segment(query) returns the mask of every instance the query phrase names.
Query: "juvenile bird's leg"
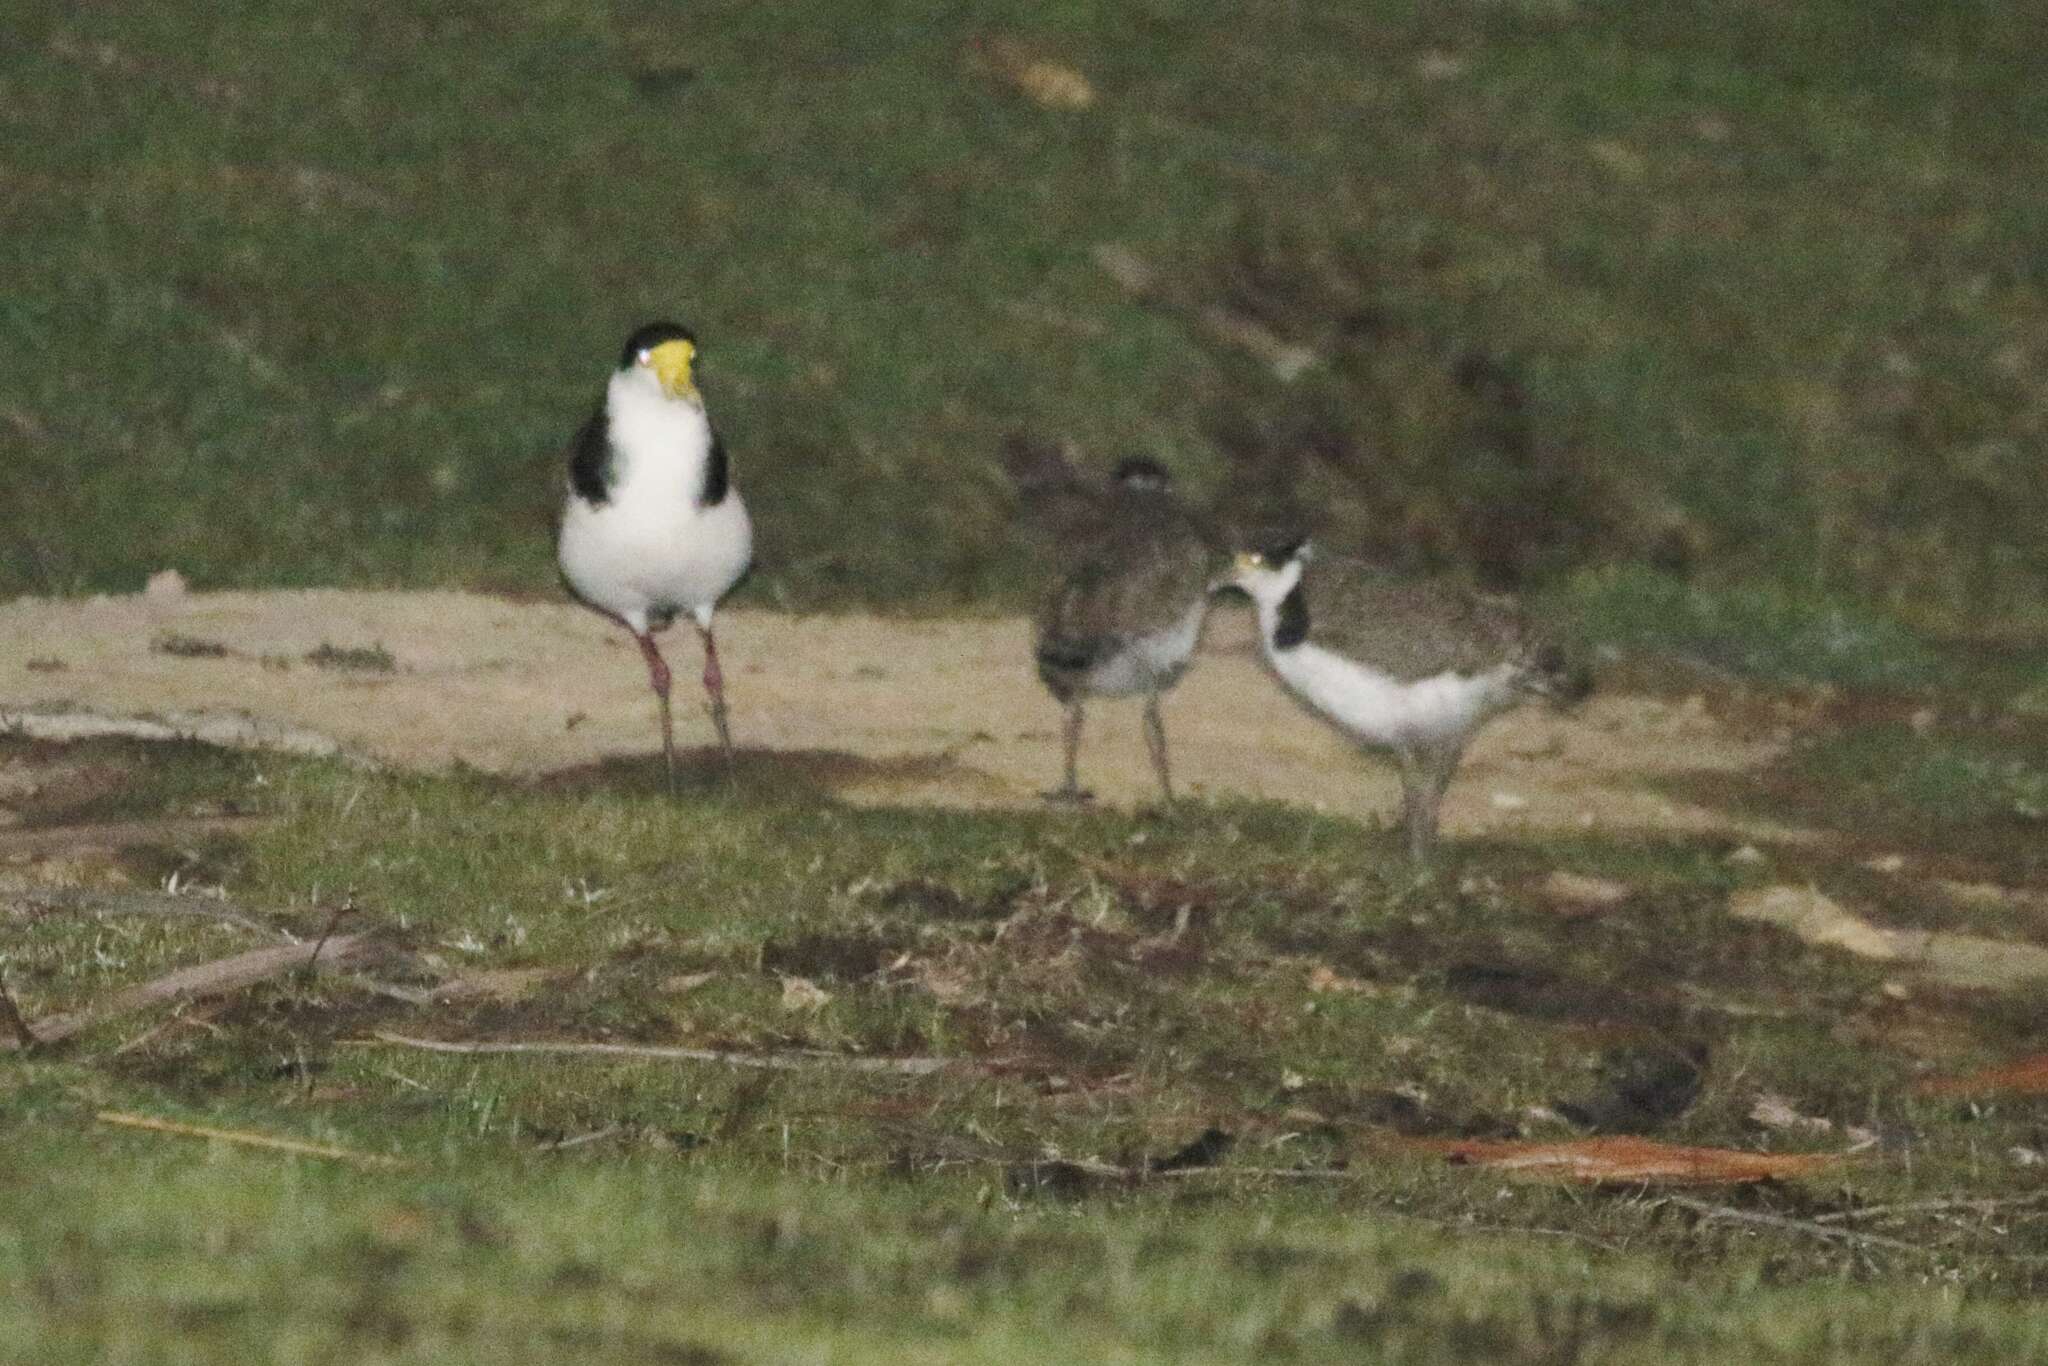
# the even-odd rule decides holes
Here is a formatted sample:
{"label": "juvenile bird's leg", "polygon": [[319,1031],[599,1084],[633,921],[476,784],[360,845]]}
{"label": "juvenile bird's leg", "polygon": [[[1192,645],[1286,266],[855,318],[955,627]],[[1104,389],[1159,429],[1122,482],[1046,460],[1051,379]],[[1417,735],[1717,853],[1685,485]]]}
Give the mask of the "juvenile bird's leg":
{"label": "juvenile bird's leg", "polygon": [[1145,734],[1149,753],[1160,785],[1164,802],[1170,805],[1173,801],[1167,746],[1159,693],[1155,691],[1148,695],[1144,711]]}
{"label": "juvenile bird's leg", "polygon": [[1440,802],[1447,790],[1450,782],[1458,767],[1462,757],[1462,745],[1455,741],[1449,741],[1437,748],[1433,753],[1431,761],[1433,765],[1432,784],[1436,801]]}
{"label": "juvenile bird's leg", "polygon": [[1433,852],[1437,827],[1437,804],[1441,794],[1433,764],[1421,753],[1405,747],[1396,751],[1404,796],[1404,816],[1411,858],[1418,863],[1428,863]]}
{"label": "juvenile bird's leg", "polygon": [[651,685],[657,696],[669,791],[672,798],[676,792],[676,767],[670,698],[671,686],[671,672],[649,632],[634,632],[648,667]]}
{"label": "juvenile bird's leg", "polygon": [[1078,697],[1067,703],[1063,729],[1064,763],[1064,780],[1061,787],[1041,795],[1049,802],[1078,803],[1091,800],[1093,794],[1082,789],[1078,784],[1077,759],[1082,729],[1083,713],[1082,704]]}
{"label": "juvenile bird's leg", "polygon": [[729,771],[733,765],[734,759],[721,671],[713,631],[708,625],[700,625],[699,630],[705,658],[702,680],[709,698],[709,710]]}

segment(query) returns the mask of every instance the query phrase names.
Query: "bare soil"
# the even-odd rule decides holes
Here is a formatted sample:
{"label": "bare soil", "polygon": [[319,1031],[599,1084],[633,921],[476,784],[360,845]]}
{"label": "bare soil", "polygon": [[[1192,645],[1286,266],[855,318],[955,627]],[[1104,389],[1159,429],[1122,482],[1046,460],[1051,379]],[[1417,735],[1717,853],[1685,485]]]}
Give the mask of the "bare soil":
{"label": "bare soil", "polygon": [[[653,765],[658,733],[644,669],[626,632],[582,608],[459,593],[310,591],[19,600],[0,606],[0,721],[52,739],[97,732],[193,733],[218,741],[340,751],[384,765],[437,770],[458,763],[509,776],[606,775],[620,761]],[[852,802],[1027,807],[1057,778],[1059,712],[1030,669],[1029,624],[1021,618],[927,620],[735,610],[718,618],[740,762],[788,773]],[[1444,806],[1447,834],[1592,827],[1796,841],[1805,833],[1673,795],[1727,786],[1698,780],[1754,772],[1777,757],[1787,733],[1710,710],[1700,699],[1607,693],[1569,715],[1532,707],[1500,719],[1477,740]],[[1387,761],[1361,752],[1293,703],[1258,659],[1248,611],[1226,602],[1212,616],[1199,661],[1166,705],[1176,781],[1193,795],[1273,798],[1358,817],[1392,816],[1399,786]],[[1082,780],[1106,802],[1143,805],[1156,797],[1134,704],[1092,705],[1082,755]],[[677,677],[678,735],[695,769],[715,763],[695,681],[699,650],[689,630],[664,638]]]}

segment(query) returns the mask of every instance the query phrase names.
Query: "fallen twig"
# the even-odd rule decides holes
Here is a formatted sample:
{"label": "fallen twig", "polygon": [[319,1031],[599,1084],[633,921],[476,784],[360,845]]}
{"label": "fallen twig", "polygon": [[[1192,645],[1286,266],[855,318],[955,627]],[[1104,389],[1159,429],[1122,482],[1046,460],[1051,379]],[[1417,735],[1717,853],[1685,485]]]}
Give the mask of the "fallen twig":
{"label": "fallen twig", "polygon": [[122,1056],[153,1042],[170,1030],[181,1027],[204,1028],[218,1035],[222,1031],[210,1022],[210,1015],[188,1014],[183,1010],[179,1009],[139,1034],[112,1049],[108,1056],[113,1057]]}
{"label": "fallen twig", "polygon": [[2038,1205],[2048,1201],[2048,1192],[2036,1192],[2028,1195],[2004,1198],[1950,1198],[1893,1204],[1868,1206],[1813,1216],[1815,1223],[1829,1225],[1858,1220],[1906,1214],[1933,1213],[1958,1211],[1989,1214],[2011,1209]]}
{"label": "fallen twig", "polygon": [[[81,1009],[43,1017],[33,1027],[39,1043],[48,1044],[65,1039],[105,1019],[158,1005],[241,989],[291,972],[309,960],[305,945],[292,944],[259,949],[178,970]],[[373,955],[383,947],[372,933],[344,936],[328,941],[320,967],[332,971]],[[11,1049],[19,1046],[16,1040],[0,1041],[0,1048]]]}
{"label": "fallen twig", "polygon": [[185,841],[192,839],[247,834],[274,822],[275,817],[234,815],[67,825],[0,832],[0,856],[33,856],[91,848],[107,849]]}
{"label": "fallen twig", "polygon": [[1938,1255],[1936,1250],[1902,1240],[1819,1223],[1815,1221],[1755,1211],[1747,1211],[1680,1196],[1665,1196],[1661,1202],[1692,1210],[1707,1219],[1745,1223],[1832,1241],[1839,1241],[1931,1256]]}
{"label": "fallen twig", "polygon": [[459,1054],[509,1054],[616,1057],[715,1063],[738,1067],[791,1070],[819,1067],[838,1067],[853,1071],[919,1076],[948,1072],[991,1072],[1003,1070],[1002,1065],[935,1057],[873,1057],[806,1050],[776,1053],[745,1053],[674,1046],[572,1041],[466,1041],[423,1039],[378,1030],[369,1040],[349,1041],[361,1044],[380,1043],[429,1051]]}
{"label": "fallen twig", "polygon": [[302,977],[310,978],[316,970],[317,964],[322,951],[330,941],[334,931],[343,919],[354,914],[357,908],[351,894],[332,913],[315,942],[312,951],[299,971]]}
{"label": "fallen twig", "polygon": [[410,1165],[403,1159],[386,1155],[370,1154],[333,1146],[277,1137],[243,1130],[231,1130],[185,1124],[144,1115],[112,1111],[100,1111],[95,1118],[102,1123],[191,1137],[222,1141],[300,1155],[353,1162],[367,1166],[392,1168]]}
{"label": "fallen twig", "polygon": [[18,905],[55,911],[74,911],[100,915],[148,915],[185,916],[212,919],[254,932],[275,936],[281,933],[275,928],[251,917],[234,903],[220,897],[153,892],[101,891],[67,888],[10,893],[7,898]]}

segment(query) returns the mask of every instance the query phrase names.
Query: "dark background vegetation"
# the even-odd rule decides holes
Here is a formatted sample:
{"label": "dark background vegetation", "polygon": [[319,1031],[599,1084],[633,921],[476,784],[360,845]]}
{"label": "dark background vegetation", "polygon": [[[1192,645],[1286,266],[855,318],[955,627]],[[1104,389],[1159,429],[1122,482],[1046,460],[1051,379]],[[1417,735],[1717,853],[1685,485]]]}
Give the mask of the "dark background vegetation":
{"label": "dark background vegetation", "polygon": [[[469,3],[57,5],[10,8],[0,80],[0,593],[128,589],[166,565],[206,587],[325,583],[549,588],[552,455],[586,410],[624,330],[650,315],[682,315],[707,338],[706,383],[762,529],[756,601],[927,609],[1019,602],[1023,554],[991,452],[1011,428],[1073,438],[1097,460],[1144,450],[1231,511],[1307,512],[1328,537],[1407,563],[1544,586],[1610,564],[1880,607],[1948,633],[2038,631],[2048,574],[2042,448],[2048,333],[2037,8],[1978,2],[1618,5],[1567,0],[1241,4],[822,5]],[[1096,98],[1082,109],[1037,101],[1018,72],[1039,60],[1084,74]]]}

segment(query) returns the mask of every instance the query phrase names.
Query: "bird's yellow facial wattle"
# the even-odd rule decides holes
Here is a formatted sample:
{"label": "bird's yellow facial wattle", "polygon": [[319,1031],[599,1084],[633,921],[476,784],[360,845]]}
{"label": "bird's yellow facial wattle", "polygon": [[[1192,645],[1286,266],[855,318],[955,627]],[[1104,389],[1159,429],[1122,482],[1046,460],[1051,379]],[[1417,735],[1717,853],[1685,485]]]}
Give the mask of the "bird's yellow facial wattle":
{"label": "bird's yellow facial wattle", "polygon": [[692,368],[696,352],[695,344],[685,339],[676,339],[659,344],[642,354],[641,363],[653,371],[665,393],[671,397],[696,402],[700,397],[692,376]]}

